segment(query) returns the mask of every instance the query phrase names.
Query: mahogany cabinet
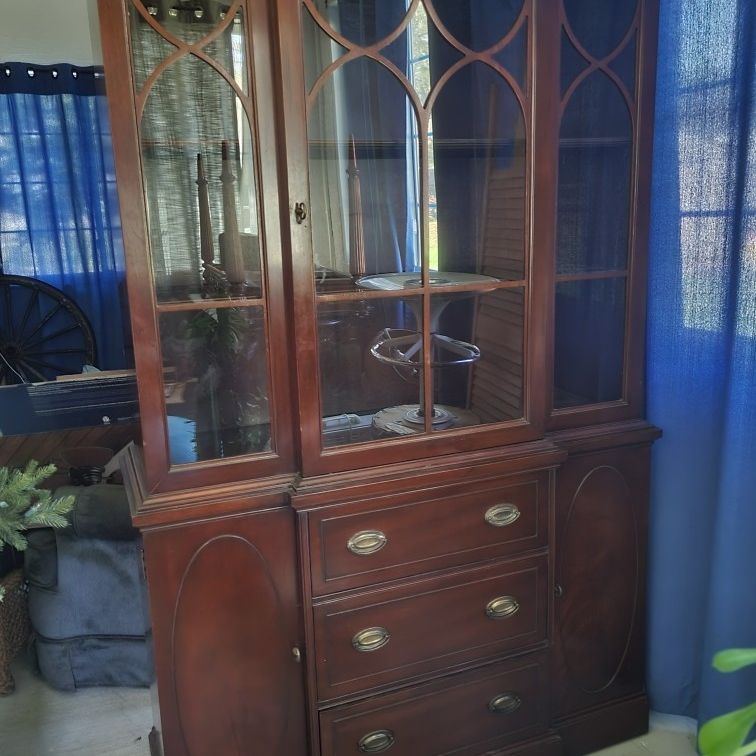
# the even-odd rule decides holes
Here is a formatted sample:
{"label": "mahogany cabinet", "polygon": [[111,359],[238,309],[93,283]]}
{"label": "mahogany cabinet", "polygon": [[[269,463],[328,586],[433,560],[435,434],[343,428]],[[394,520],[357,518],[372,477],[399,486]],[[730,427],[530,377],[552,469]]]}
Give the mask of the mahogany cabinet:
{"label": "mahogany cabinet", "polygon": [[646,730],[648,708],[644,690],[645,547],[650,445],[660,432],[643,421],[645,287],[657,0],[497,0],[98,0],[126,254],[143,442],[122,458],[136,523],[143,531],[154,640],[157,697],[153,750],[168,756],[230,754],[326,756],[367,753],[550,756],[584,754]]}

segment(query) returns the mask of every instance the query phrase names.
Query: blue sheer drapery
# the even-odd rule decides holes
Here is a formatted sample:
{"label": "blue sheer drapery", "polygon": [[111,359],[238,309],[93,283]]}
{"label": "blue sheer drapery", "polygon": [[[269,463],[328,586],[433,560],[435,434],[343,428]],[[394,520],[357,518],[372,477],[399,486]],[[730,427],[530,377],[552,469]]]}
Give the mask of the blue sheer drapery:
{"label": "blue sheer drapery", "polygon": [[651,524],[649,634],[649,686],[653,708],[705,720],[756,700],[756,670],[723,675],[711,669],[712,654],[726,647],[756,647],[756,265],[756,112],[756,4],[751,0],[661,0],[661,10],[650,263],[648,346],[648,415],[666,434],[654,449]]}
{"label": "blue sheer drapery", "polygon": [[124,282],[124,262],[107,105],[96,69],[67,66],[33,66],[17,63],[0,65],[0,246],[5,273],[38,278],[64,291],[82,309],[92,325],[97,344],[99,368],[122,368],[131,362],[125,351]]}

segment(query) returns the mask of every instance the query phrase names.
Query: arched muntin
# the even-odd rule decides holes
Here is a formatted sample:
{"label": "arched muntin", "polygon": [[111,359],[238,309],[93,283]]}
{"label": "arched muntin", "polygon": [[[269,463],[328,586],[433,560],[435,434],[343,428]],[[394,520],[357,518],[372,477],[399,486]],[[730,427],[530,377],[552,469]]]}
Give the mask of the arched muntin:
{"label": "arched muntin", "polygon": [[[234,21],[237,12],[243,8],[244,0],[234,0],[226,16],[212,31],[196,42],[191,44],[173,35],[154,19],[138,0],[131,0],[134,8],[150,27],[165,40],[178,49],[158,64],[146,79],[136,98],[137,117],[141,119],[146,102],[156,81],[165,70],[179,59],[189,54],[193,55],[212,67],[218,74],[222,76],[233,89],[244,104],[246,111],[248,108],[248,95],[242,91],[231,74],[213,58],[204,52],[204,48],[222,35]],[[252,71],[248,70],[248,81],[252,81]],[[245,55],[248,69],[250,68],[249,56]]]}
{"label": "arched muntin", "polygon": [[[569,0],[562,0],[561,5],[563,25],[568,35],[578,51],[588,59],[594,61],[611,59],[626,46],[629,34],[638,26],[641,4],[640,0],[633,0],[634,4],[633,12],[625,19],[625,28],[614,40],[610,40],[610,45],[606,48],[606,52],[600,50],[594,53],[589,51],[590,45],[584,37],[581,41],[577,28],[575,16],[571,20],[568,8]],[[612,14],[618,6],[615,2],[599,2],[598,7],[598,13]],[[596,11],[593,7],[590,16],[594,19]]]}

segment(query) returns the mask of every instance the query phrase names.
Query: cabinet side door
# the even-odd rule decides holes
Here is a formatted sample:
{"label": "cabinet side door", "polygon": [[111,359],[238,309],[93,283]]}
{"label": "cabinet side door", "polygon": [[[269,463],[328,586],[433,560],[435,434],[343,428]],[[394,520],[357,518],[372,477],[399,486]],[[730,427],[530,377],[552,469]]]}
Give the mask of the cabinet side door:
{"label": "cabinet side door", "polygon": [[305,715],[302,670],[297,650],[301,648],[293,517],[289,509],[274,509],[240,517],[217,520],[145,533],[145,553],[150,594],[164,747],[167,754],[201,754],[295,756],[306,753]]}

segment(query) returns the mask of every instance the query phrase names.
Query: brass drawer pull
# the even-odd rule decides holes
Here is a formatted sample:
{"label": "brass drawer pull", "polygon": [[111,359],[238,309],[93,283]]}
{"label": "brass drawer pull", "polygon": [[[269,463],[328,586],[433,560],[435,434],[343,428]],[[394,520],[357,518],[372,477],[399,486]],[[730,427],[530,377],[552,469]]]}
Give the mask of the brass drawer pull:
{"label": "brass drawer pull", "polygon": [[369,555],[380,551],[387,544],[387,537],[382,531],[376,530],[361,531],[355,534],[348,540],[347,545],[348,550],[354,554],[359,555]]}
{"label": "brass drawer pull", "polygon": [[366,753],[381,753],[386,751],[394,745],[395,741],[394,734],[388,730],[376,730],[365,735],[358,741],[359,751]]}
{"label": "brass drawer pull", "polygon": [[486,512],[484,516],[486,522],[493,527],[505,527],[510,525],[519,519],[521,513],[519,509],[515,504],[505,503],[492,506]]}
{"label": "brass drawer pull", "polygon": [[502,596],[492,599],[486,606],[486,615],[491,619],[501,619],[513,616],[519,611],[520,606],[517,600],[511,596]]}
{"label": "brass drawer pull", "polygon": [[521,699],[516,693],[506,692],[495,696],[488,702],[488,707],[491,712],[505,714],[509,714],[513,713],[519,709],[522,703]]}
{"label": "brass drawer pull", "polygon": [[371,627],[360,631],[353,636],[352,644],[356,651],[365,653],[375,651],[385,646],[390,641],[390,635],[387,629],[382,627]]}

